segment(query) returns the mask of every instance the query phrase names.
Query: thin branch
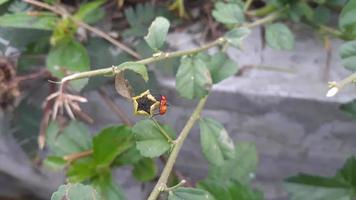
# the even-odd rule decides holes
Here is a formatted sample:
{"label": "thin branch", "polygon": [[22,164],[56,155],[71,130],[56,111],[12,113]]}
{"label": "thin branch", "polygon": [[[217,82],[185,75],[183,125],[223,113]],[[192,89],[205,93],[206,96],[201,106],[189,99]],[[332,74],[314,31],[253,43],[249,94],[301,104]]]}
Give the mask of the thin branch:
{"label": "thin branch", "polygon": [[63,159],[66,161],[71,162],[78,159],[89,156],[90,155],[93,153],[93,150],[92,149],[85,151],[71,154],[69,155],[63,156]]}
{"label": "thin branch", "polygon": [[282,15],[283,11],[278,11],[280,12],[275,12],[265,17],[252,22],[253,23],[250,23],[242,25],[242,27],[248,28],[252,28],[260,25],[265,24],[269,22],[271,22],[277,19]]}
{"label": "thin branch", "polygon": [[163,192],[167,187],[167,183],[169,176],[173,169],[173,167],[178,155],[183,144],[188,135],[189,135],[190,131],[195,123],[199,118],[202,110],[206,102],[207,98],[208,97],[204,97],[204,98],[200,100],[196,108],[182,130],[179,136],[176,140],[175,142],[176,142],[170,154],[166,164],[159,179],[151,193],[149,197],[148,196],[148,200],[156,200],[162,190]]}
{"label": "thin branch", "polygon": [[161,126],[157,121],[157,120],[152,117],[151,116],[151,120],[155,123],[155,125],[159,130],[163,136],[167,139],[169,143],[173,144],[174,142],[173,140],[169,135]]}
{"label": "thin branch", "polygon": [[347,85],[355,82],[356,80],[356,73],[353,73],[344,79],[338,82],[330,82],[329,85],[329,89],[326,95],[328,97],[332,97],[336,95],[339,91]]}
{"label": "thin branch", "polygon": [[42,2],[35,0],[22,0],[25,2],[34,5],[38,7],[44,8],[64,17],[68,17],[73,20],[73,22],[77,25],[94,33],[105,39],[114,45],[131,55],[136,59],[140,59],[141,57],[138,53],[134,51],[130,48],[124,44],[116,40],[106,33],[94,27],[89,25],[82,21],[68,14],[68,12],[62,8],[58,8]]}
{"label": "thin branch", "polygon": [[[172,52],[161,52],[157,54],[156,54],[151,57],[137,61],[136,62],[140,64],[148,64],[167,59],[181,56],[186,55],[194,54],[222,44],[226,42],[225,38],[220,38],[210,43],[204,45],[200,47],[189,50],[185,50]],[[64,83],[68,81],[86,78],[97,76],[102,75],[100,76],[109,75],[114,75],[116,70],[115,69],[115,66],[105,68],[89,71],[72,74],[63,78],[60,83]]]}

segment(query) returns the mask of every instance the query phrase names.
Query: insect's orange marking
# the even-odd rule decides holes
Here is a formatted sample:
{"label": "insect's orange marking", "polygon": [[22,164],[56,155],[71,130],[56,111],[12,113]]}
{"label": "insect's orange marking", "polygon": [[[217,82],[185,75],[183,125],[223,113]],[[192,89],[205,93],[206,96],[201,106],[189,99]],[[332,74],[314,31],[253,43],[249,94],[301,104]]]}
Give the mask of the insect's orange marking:
{"label": "insect's orange marking", "polygon": [[160,102],[159,113],[160,115],[164,115],[166,113],[167,109],[167,100],[166,96],[163,96],[163,94],[160,98]]}

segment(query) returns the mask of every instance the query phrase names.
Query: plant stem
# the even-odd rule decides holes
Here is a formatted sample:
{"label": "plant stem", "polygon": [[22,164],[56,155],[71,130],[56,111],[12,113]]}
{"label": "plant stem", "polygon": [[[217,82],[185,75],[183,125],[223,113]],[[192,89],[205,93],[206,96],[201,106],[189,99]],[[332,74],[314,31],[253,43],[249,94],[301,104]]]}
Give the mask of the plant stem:
{"label": "plant stem", "polygon": [[241,26],[247,28],[252,28],[269,22],[273,21],[277,19],[281,16],[283,12],[281,11],[277,12],[275,12],[263,18],[257,20],[251,23],[245,24]]}
{"label": "plant stem", "polygon": [[356,73],[353,73],[344,79],[338,82],[330,82],[329,85],[329,89],[326,96],[329,97],[331,97],[335,95],[343,88],[347,85],[352,83],[356,81]]}
{"label": "plant stem", "polygon": [[247,14],[252,16],[261,17],[265,16],[277,10],[277,9],[274,5],[270,4],[267,4],[267,5],[258,9],[247,12]]}
{"label": "plant stem", "polygon": [[86,151],[85,151],[71,154],[63,157],[64,160],[70,162],[81,158],[86,157],[92,154],[93,152],[93,150],[91,149]]}
{"label": "plant stem", "polygon": [[162,127],[157,121],[157,120],[152,117],[151,118],[155,124],[158,129],[159,129],[163,136],[167,139],[169,143],[173,144],[174,142],[173,140],[169,135]]}
{"label": "plant stem", "polygon": [[179,136],[176,140],[176,143],[173,148],[171,153],[170,154],[166,164],[159,179],[151,193],[149,197],[148,196],[148,200],[156,200],[161,191],[164,191],[167,187],[167,181],[172,170],[177,157],[182,146],[185,140],[189,134],[191,129],[196,121],[200,116],[200,114],[206,102],[207,98],[208,97],[204,97],[204,98],[200,100],[197,106],[191,116],[182,130]]}
{"label": "plant stem", "polygon": [[246,0],[244,8],[245,13],[249,8],[250,6],[253,1],[254,0]]}
{"label": "plant stem", "polygon": [[[215,46],[220,45],[226,42],[225,38],[220,38],[210,43],[209,43],[197,48],[189,50],[185,50],[173,52],[161,52],[157,54],[156,54],[151,57],[137,61],[135,62],[142,64],[148,64],[153,63],[158,61],[176,57],[179,57],[184,55],[188,55],[204,51]],[[96,76],[103,75],[114,75],[115,73],[114,66],[106,68],[105,68],[89,71],[77,73],[64,77],[61,81],[61,83],[64,83],[68,81]]]}
{"label": "plant stem", "polygon": [[103,38],[111,43],[139,60],[141,57],[138,53],[134,51],[124,44],[116,40],[109,35],[105,33],[105,32],[98,29],[89,25],[82,21],[72,16],[63,8],[58,8],[42,2],[35,0],[22,0],[25,2],[34,5],[38,7],[44,8],[64,17],[69,17],[75,24],[96,34]]}

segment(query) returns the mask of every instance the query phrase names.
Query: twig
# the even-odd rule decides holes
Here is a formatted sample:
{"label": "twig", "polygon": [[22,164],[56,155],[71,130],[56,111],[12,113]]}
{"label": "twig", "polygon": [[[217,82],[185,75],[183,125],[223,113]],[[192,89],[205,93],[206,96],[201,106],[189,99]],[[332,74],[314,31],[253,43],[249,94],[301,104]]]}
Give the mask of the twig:
{"label": "twig", "polygon": [[207,98],[208,97],[204,97],[204,98],[200,100],[196,108],[179,135],[175,142],[176,142],[170,154],[166,164],[159,179],[151,193],[149,197],[148,196],[148,200],[156,200],[161,191],[164,191],[167,187],[167,183],[169,176],[172,171],[175,162],[181,148],[185,140],[189,134],[191,129],[196,121],[200,116],[200,114],[206,102]]}
{"label": "twig", "polygon": [[94,152],[93,151],[92,149],[85,151],[71,154],[66,156],[63,156],[63,159],[66,161],[71,162],[78,159],[89,156],[90,155]]}
{"label": "twig", "polygon": [[107,94],[105,90],[101,88],[99,88],[98,92],[102,98],[110,108],[118,117],[123,123],[129,126],[132,126],[133,123],[131,121],[122,109],[117,105],[115,103]]}
{"label": "twig", "polygon": [[64,8],[58,8],[54,6],[48,5],[50,4],[45,3],[35,0],[22,0],[25,2],[34,5],[38,7],[44,8],[64,17],[69,17],[75,24],[96,34],[105,39],[114,45],[133,56],[134,58],[139,59],[142,57],[137,53],[124,44],[116,40],[106,33],[94,27],[89,25],[82,21],[68,14],[69,13],[64,10]]}
{"label": "twig", "polygon": [[249,8],[251,4],[253,1],[254,0],[247,0],[245,3],[244,9],[245,13]]}
{"label": "twig", "polygon": [[155,125],[159,130],[163,136],[167,139],[169,143],[173,144],[174,142],[173,140],[169,135],[161,126],[157,121],[157,120],[152,117],[151,116],[151,120],[155,123]]}
{"label": "twig", "polygon": [[275,12],[263,18],[257,20],[251,23],[245,24],[241,26],[247,28],[252,28],[269,22],[273,21],[277,19],[282,15],[283,11],[284,10],[277,12]]}
{"label": "twig", "polygon": [[354,73],[344,79],[338,82],[330,82],[329,85],[329,89],[326,95],[328,97],[332,97],[336,95],[341,89],[347,85],[352,83],[356,81],[356,73]]}
{"label": "twig", "polygon": [[[199,52],[204,51],[215,46],[220,45],[226,42],[225,38],[220,38],[210,43],[209,43],[197,48],[189,50],[178,51],[172,52],[162,52],[158,54],[156,54],[151,57],[137,61],[137,63],[142,64],[148,64],[159,61],[171,58],[178,57],[185,55],[187,55],[194,54]],[[61,84],[69,81],[74,80],[96,76],[103,75],[101,76],[108,75],[114,75],[116,70],[114,66],[106,68],[105,68],[89,71],[77,73],[65,77],[61,80]]]}

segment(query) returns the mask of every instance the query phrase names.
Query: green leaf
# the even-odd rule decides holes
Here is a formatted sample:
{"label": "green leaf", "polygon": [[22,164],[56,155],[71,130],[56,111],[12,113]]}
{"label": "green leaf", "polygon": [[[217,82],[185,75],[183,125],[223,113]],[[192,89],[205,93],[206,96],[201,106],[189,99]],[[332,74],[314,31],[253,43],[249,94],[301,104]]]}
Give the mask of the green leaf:
{"label": "green leaf", "polygon": [[198,187],[203,189],[209,192],[215,199],[216,200],[262,200],[264,195],[260,192],[255,190],[245,185],[240,184],[238,181],[232,181],[222,182],[218,180],[205,180],[198,183]]}
{"label": "green leaf", "polygon": [[[86,49],[78,42],[74,40],[69,40],[71,41],[58,43],[55,47],[51,49],[49,53],[46,61],[48,70],[55,76],[61,78],[65,76],[65,74],[71,74],[90,70],[90,62],[88,54]],[[82,79],[80,80],[72,81],[71,84],[76,90],[81,90],[87,83],[89,79]]]}
{"label": "green leaf", "polygon": [[244,20],[244,16],[242,8],[236,4],[228,3],[217,2],[212,13],[212,14],[216,21],[226,24],[238,25],[243,23],[245,19]]}
{"label": "green leaf", "polygon": [[0,16],[0,27],[9,27],[18,28],[35,29],[48,30],[52,30],[57,22],[59,18],[55,15],[51,13],[45,12],[39,12],[36,16],[30,15],[27,13],[23,13],[7,14]]}
{"label": "green leaf", "polygon": [[61,157],[54,156],[50,156],[46,158],[43,162],[43,163],[45,167],[56,171],[63,170],[65,167],[66,161]]}
{"label": "green leaf", "polygon": [[124,70],[122,71],[129,70],[130,70],[140,75],[146,81],[148,81],[148,75],[146,66],[143,64],[142,64],[135,62],[127,62],[120,64],[118,67],[119,70]]}
{"label": "green leaf", "polygon": [[58,189],[57,191],[52,194],[51,200],[62,200],[66,199],[71,200],[69,199],[82,200],[98,200],[102,199],[94,188],[88,185],[78,184],[68,184],[64,185],[61,185]]}
{"label": "green leaf", "polygon": [[238,69],[238,64],[233,61],[227,57],[225,53],[221,52],[219,52],[211,56],[209,56],[205,54],[199,54],[198,56],[206,65],[210,72],[212,79],[212,81],[214,84],[219,82],[227,78],[228,77],[233,75],[237,73]]}
{"label": "green leaf", "polygon": [[250,29],[244,28],[235,28],[225,34],[225,38],[226,38],[228,43],[233,46],[239,48],[241,48],[243,39],[244,39],[251,33]]}
{"label": "green leaf", "polygon": [[130,28],[129,28],[123,32],[123,36],[126,37],[142,37],[146,35],[147,34],[147,30],[156,16],[163,16],[168,17],[172,14],[166,9],[166,7],[155,5],[154,6],[147,2],[148,3],[142,4],[136,4],[136,8],[129,7],[124,10],[125,16],[130,26]]}
{"label": "green leaf", "polygon": [[132,165],[137,163],[144,158],[136,148],[136,146],[131,146],[131,147],[122,153],[114,160],[113,165],[118,166],[128,165]]}
{"label": "green leaf", "polygon": [[[84,21],[87,23],[94,23],[104,16],[104,15],[103,11],[99,9],[100,7],[105,1],[101,0],[98,0],[86,3],[85,3],[81,5],[80,6],[78,11],[77,12],[74,16],[76,18]],[[93,17],[94,16],[96,17]]]}
{"label": "green leaf", "polygon": [[0,0],[0,5],[1,5],[9,1],[10,0]]}
{"label": "green leaf", "polygon": [[159,48],[162,47],[166,39],[168,32],[170,24],[170,23],[166,18],[162,17],[157,17],[152,23],[150,27],[149,28],[148,33],[144,38],[148,45],[153,49],[157,51],[158,51]]}
{"label": "green leaf", "polygon": [[266,27],[266,31],[265,35],[267,43],[271,48],[279,50],[291,50],[294,46],[294,36],[293,34],[286,25],[279,23],[273,23],[275,24],[267,25]]}
{"label": "green leaf", "polygon": [[[142,155],[146,157],[157,157],[168,151],[170,149],[171,145],[156,126],[155,123],[151,120],[147,119],[138,122],[135,124],[132,130],[134,132],[136,140],[136,148],[140,151],[141,155]],[[171,133],[172,133],[172,129],[167,126],[163,126],[163,128],[166,132]]]}
{"label": "green leaf", "polygon": [[342,10],[339,17],[339,27],[346,33],[350,35],[355,35],[356,33],[356,0],[349,0]]}
{"label": "green leaf", "polygon": [[95,160],[91,157],[88,157],[84,158],[77,160],[69,166],[67,173],[68,180],[73,183],[86,181],[87,180],[97,175],[97,171],[99,171],[97,168],[97,166]]}
{"label": "green leaf", "polygon": [[350,116],[356,119],[356,100],[353,100],[353,101],[343,104],[340,106],[340,110],[341,110]]}
{"label": "green leaf", "polygon": [[203,153],[205,157],[211,164],[219,166],[223,164],[228,159],[234,158],[235,151],[234,144],[224,127],[218,122],[210,118],[202,118],[199,123],[200,127],[201,145]]}
{"label": "green leaf", "polygon": [[123,152],[129,148],[134,145],[134,139],[130,129],[126,126],[117,126],[115,127],[110,127],[103,130],[99,132],[100,133],[93,138],[93,156],[97,164],[101,166],[109,166],[116,157]]}
{"label": "green leaf", "polygon": [[223,166],[209,166],[209,175],[212,179],[227,180],[234,180],[238,181],[243,184],[250,182],[254,177],[254,173],[256,170],[258,161],[257,152],[256,148],[254,144],[249,142],[239,142],[235,144],[235,156],[234,158],[224,162]]}
{"label": "green leaf", "polygon": [[203,61],[196,57],[183,56],[181,59],[181,63],[178,69],[176,76],[176,88],[179,93],[182,97],[189,98],[187,99],[201,98],[207,95],[209,91],[212,86],[212,81],[209,70],[208,70]]}
{"label": "green leaf", "polygon": [[331,17],[331,13],[330,9],[325,6],[320,6],[322,5],[318,6],[315,10],[314,17],[314,21],[317,23],[321,24],[325,24],[329,23]]}
{"label": "green leaf", "polygon": [[338,172],[336,176],[338,179],[339,177],[341,178],[346,182],[347,182],[349,186],[351,186],[354,191],[355,196],[356,196],[356,192],[355,194],[356,188],[356,160],[355,156],[351,156],[353,157],[348,158],[344,165],[343,166]]}
{"label": "green leaf", "polygon": [[293,200],[300,200],[304,199],[317,200],[351,200],[356,197],[355,193],[356,189],[356,158],[353,156],[347,160],[342,168],[338,171],[334,177],[324,177],[305,174],[300,174],[296,176],[286,179],[285,186],[287,190],[291,195]]}
{"label": "green leaf", "polygon": [[143,158],[138,162],[134,164],[133,175],[136,179],[140,181],[145,182],[153,180],[156,177],[157,173],[157,167],[154,161],[155,160],[153,160],[149,158]]}
{"label": "green leaf", "polygon": [[64,156],[70,154],[87,150],[91,148],[91,143],[88,131],[84,124],[76,121],[71,121],[69,125],[61,131],[60,130],[59,125],[55,122],[51,122],[48,127],[46,135],[47,141],[46,139],[47,144],[53,155],[58,156]]}
{"label": "green leaf", "polygon": [[120,187],[112,178],[112,176],[110,172],[105,172],[101,174],[93,180],[93,185],[100,195],[104,200],[124,200],[126,199],[124,193]]}
{"label": "green leaf", "polygon": [[354,71],[356,70],[356,40],[348,42],[347,42],[342,45],[339,50],[339,53],[342,60],[342,64],[345,68],[349,70]]}
{"label": "green leaf", "polygon": [[180,187],[172,191],[169,191],[169,193],[168,200],[214,200],[214,198],[206,191],[202,189],[190,188]]}
{"label": "green leaf", "polygon": [[287,179],[285,184],[286,190],[290,193],[293,200],[302,200],[306,199],[315,200],[352,200],[351,195],[351,190],[344,185],[344,184],[333,178],[321,177],[303,174],[293,177]]}
{"label": "green leaf", "polygon": [[60,78],[66,75],[63,71],[67,71],[67,74],[73,74],[71,73],[86,71],[90,69],[89,65],[89,57],[87,52],[85,48],[78,42],[74,40],[69,40],[71,41],[59,43],[58,45],[51,49],[47,58],[47,67],[50,72],[54,75]]}

